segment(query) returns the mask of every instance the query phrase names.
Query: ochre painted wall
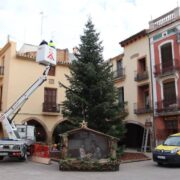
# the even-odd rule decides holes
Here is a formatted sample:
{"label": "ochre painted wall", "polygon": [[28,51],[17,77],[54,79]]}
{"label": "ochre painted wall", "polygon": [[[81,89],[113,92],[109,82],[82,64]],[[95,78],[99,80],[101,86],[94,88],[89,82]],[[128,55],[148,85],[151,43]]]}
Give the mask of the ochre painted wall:
{"label": "ochre painted wall", "polygon": [[[26,59],[16,57],[16,43],[11,42],[9,47],[6,49],[4,53],[0,54],[0,59],[5,55],[5,72],[4,77],[0,79],[0,83],[3,87],[2,107],[2,111],[5,111],[9,107],[29,88],[42,74],[46,66],[40,65],[33,60]],[[48,136],[47,142],[51,142],[52,138],[52,134],[54,129],[63,119],[62,113],[46,113],[42,111],[43,104],[44,100],[44,87],[53,88],[57,88],[57,104],[61,104],[65,99],[65,89],[59,86],[59,81],[63,83],[64,85],[69,86],[65,75],[69,75],[69,69],[68,64],[58,64],[56,67],[56,72],[55,76],[48,76],[47,81],[42,84],[30,97],[23,106],[21,110],[15,118],[14,120],[16,124],[22,123],[31,119],[34,119],[41,123],[45,130]]]}

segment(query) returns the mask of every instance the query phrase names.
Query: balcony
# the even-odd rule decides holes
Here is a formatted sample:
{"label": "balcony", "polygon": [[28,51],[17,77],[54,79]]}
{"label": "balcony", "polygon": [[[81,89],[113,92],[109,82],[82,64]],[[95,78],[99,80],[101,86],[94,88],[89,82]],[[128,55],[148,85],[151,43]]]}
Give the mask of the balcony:
{"label": "balcony", "polygon": [[137,115],[141,114],[152,113],[153,111],[153,109],[151,105],[147,105],[138,103],[134,103],[134,114],[138,114]]}
{"label": "balcony", "polygon": [[176,71],[180,71],[180,61],[177,59],[175,59],[171,61],[166,63],[161,63],[154,66],[155,71],[154,72],[155,77],[159,77],[158,76],[160,77],[174,74]]}
{"label": "balcony", "polygon": [[147,80],[149,78],[148,73],[148,71],[139,72],[135,71],[135,75],[134,80],[138,82],[140,81]]}
{"label": "balcony", "polygon": [[180,111],[180,99],[178,98],[174,98],[176,99],[172,99],[164,100],[156,102],[156,108],[155,110],[156,114],[163,115],[173,115],[178,113],[179,115]]}
{"label": "balcony", "polygon": [[174,21],[176,21],[180,16],[179,12],[179,8],[180,7],[176,8],[169,12],[161,16],[160,17],[153,20],[149,22],[149,27],[150,31],[153,31],[161,27],[173,22]]}
{"label": "balcony", "polygon": [[44,102],[43,105],[43,112],[47,112],[56,113],[60,113],[60,104],[50,103]]}
{"label": "balcony", "polygon": [[4,76],[4,66],[0,66],[0,77],[3,76]]}
{"label": "balcony", "polygon": [[113,76],[114,80],[124,79],[125,77],[125,68],[122,68],[113,72]]}

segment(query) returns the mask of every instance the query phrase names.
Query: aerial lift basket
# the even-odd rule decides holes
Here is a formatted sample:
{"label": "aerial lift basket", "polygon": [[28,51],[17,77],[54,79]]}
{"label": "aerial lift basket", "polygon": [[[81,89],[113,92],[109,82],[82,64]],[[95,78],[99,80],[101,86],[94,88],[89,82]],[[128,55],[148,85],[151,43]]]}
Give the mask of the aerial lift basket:
{"label": "aerial lift basket", "polygon": [[42,44],[44,45],[40,45],[38,48],[36,58],[36,62],[37,62],[44,65],[51,65],[55,66],[56,64],[56,49],[53,47],[48,46],[47,44]]}

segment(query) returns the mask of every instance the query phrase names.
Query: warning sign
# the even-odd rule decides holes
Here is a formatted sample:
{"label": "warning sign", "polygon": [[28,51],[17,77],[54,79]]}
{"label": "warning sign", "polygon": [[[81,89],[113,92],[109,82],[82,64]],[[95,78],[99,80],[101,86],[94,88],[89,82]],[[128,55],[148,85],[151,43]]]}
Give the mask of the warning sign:
{"label": "warning sign", "polygon": [[47,58],[54,61],[54,56],[53,58],[54,55],[52,50],[49,50],[49,54]]}

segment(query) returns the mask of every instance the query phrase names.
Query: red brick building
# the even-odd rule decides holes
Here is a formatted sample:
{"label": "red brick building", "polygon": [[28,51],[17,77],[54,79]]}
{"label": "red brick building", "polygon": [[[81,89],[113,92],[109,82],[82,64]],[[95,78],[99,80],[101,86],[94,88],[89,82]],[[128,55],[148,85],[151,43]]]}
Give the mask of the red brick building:
{"label": "red brick building", "polygon": [[154,130],[157,144],[161,143],[168,135],[180,131],[180,8],[175,8],[175,9],[158,18],[153,20],[149,22],[149,33],[150,43],[151,65],[153,90],[154,110]]}

